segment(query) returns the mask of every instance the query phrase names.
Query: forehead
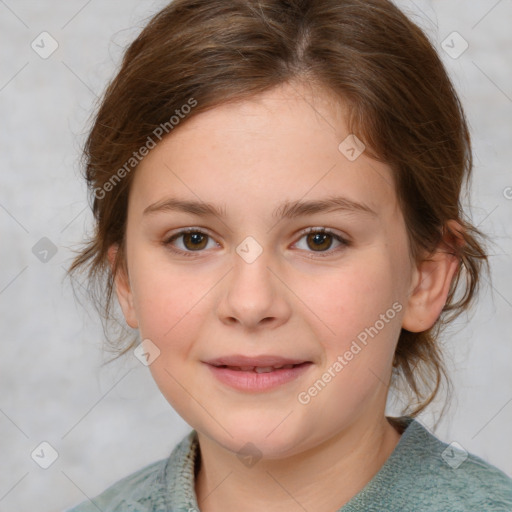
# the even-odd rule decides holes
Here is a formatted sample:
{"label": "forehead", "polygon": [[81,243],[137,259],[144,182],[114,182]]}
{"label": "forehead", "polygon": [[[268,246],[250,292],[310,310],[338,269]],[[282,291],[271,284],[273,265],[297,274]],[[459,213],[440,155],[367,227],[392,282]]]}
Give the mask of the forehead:
{"label": "forehead", "polygon": [[354,151],[350,152],[354,139],[347,126],[347,110],[344,104],[321,91],[294,85],[284,85],[247,101],[225,104],[193,116],[163,139],[144,159],[137,168],[132,186],[133,203],[140,209],[162,199],[167,195],[210,202],[226,208],[226,214],[265,215],[286,200],[317,199],[340,194],[354,201],[363,202],[375,211],[394,210],[396,203],[392,173],[388,166],[369,158],[364,152],[354,160]]}

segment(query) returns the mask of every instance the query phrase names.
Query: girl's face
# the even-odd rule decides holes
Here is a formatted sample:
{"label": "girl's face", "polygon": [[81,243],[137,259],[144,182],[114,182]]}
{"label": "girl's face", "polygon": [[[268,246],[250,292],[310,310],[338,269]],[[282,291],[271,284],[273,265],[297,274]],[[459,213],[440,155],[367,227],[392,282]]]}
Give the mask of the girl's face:
{"label": "girl's face", "polygon": [[391,169],[359,152],[349,137],[343,109],[325,96],[285,85],[248,102],[221,106],[193,117],[155,147],[137,168],[129,198],[126,250],[128,276],[117,274],[117,293],[128,324],[139,329],[150,359],[150,370],[160,390],[177,412],[195,429],[235,453],[249,441],[268,459],[300,453],[342,432],[356,422],[376,422],[383,417],[394,351],[402,325],[421,327],[408,317],[410,293],[417,283],[417,272],[409,257],[405,224],[396,198]]}

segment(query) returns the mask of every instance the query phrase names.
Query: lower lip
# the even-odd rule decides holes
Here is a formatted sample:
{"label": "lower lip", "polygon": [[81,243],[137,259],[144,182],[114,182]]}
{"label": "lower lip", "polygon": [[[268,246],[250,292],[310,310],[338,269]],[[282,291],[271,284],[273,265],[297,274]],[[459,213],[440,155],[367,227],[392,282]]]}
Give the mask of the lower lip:
{"label": "lower lip", "polygon": [[257,373],[253,371],[246,371],[234,370],[223,367],[218,367],[208,364],[207,365],[210,370],[219,381],[231,387],[241,391],[256,392],[269,390],[290,382],[296,379],[307,371],[312,365],[312,363],[303,363],[292,368],[275,370],[265,373]]}

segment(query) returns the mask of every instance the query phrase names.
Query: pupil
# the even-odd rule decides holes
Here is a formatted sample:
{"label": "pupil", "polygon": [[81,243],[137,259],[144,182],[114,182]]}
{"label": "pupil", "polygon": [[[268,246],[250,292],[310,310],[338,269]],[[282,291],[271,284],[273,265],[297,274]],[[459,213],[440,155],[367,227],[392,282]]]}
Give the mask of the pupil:
{"label": "pupil", "polygon": [[314,246],[318,249],[319,248],[323,248],[328,249],[331,245],[329,240],[326,244],[326,239],[328,239],[331,235],[323,233],[317,233],[309,236],[311,239],[312,237]]}
{"label": "pupil", "polygon": [[185,245],[191,244],[191,247],[187,247],[190,249],[196,250],[200,248],[203,248],[205,237],[203,234],[199,233],[195,232],[197,233],[190,233],[186,234],[184,238],[185,240]]}

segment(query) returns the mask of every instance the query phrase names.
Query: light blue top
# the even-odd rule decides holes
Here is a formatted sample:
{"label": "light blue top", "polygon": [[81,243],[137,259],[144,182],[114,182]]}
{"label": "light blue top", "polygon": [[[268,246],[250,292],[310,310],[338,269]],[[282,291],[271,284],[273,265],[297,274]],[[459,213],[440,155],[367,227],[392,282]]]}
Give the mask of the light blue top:
{"label": "light blue top", "polygon": [[[415,419],[408,417],[396,418],[405,429],[395,449],[376,475],[363,489],[337,512],[345,512],[512,512],[512,479],[498,469],[473,454],[469,454],[454,444],[448,445],[433,435]],[[200,454],[196,431],[192,430],[174,449],[168,458],[155,462],[120,480],[91,501],[84,502],[67,512],[200,512],[195,493],[195,469],[199,461]],[[273,508],[270,502],[267,511]]]}

